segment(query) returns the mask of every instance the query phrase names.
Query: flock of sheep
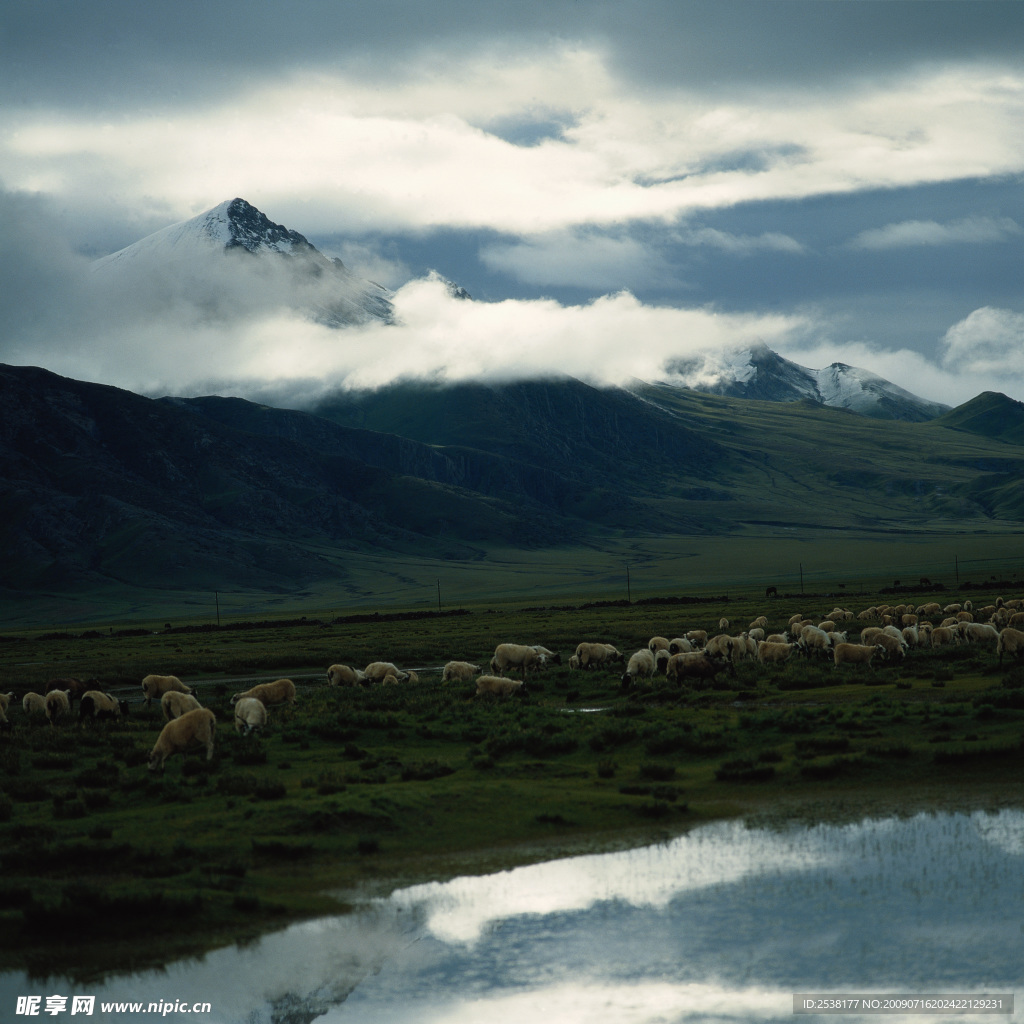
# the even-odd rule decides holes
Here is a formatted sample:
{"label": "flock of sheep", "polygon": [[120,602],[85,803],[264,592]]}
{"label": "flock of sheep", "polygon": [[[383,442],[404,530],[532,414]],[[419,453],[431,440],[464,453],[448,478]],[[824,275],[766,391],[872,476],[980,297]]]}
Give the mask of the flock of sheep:
{"label": "flock of sheep", "polygon": [[[748,659],[767,666],[780,666],[796,657],[829,659],[837,669],[844,665],[872,666],[875,661],[899,662],[911,648],[975,644],[992,644],[1001,665],[1004,655],[1024,659],[1024,599],[998,600],[994,604],[975,609],[969,601],[941,606],[935,601],[921,605],[876,605],[855,613],[838,607],[814,620],[795,613],[781,632],[768,634],[768,616],[758,616],[739,634],[729,634],[729,620],[721,618],[717,636],[696,628],[672,639],[656,636],[627,659],[612,643],[580,642],[568,660],[571,672],[624,665],[620,680],[624,689],[663,674],[668,681],[696,688],[709,685],[720,672],[734,672],[736,664]],[[141,684],[146,706],[159,698],[165,723],[149,756],[149,770],[162,770],[168,757],[188,749],[204,748],[207,760],[212,760],[217,719],[213,711],[200,705],[191,688],[175,676],[147,675]],[[562,663],[560,654],[542,646],[501,643],[496,648],[485,673],[480,665],[467,661],[449,661],[441,671],[442,683],[475,683],[475,695],[520,696],[527,694],[528,675]],[[44,694],[26,693],[21,704],[26,715],[45,717],[52,726],[69,715],[78,700],[80,720],[116,719],[128,713],[128,703],[75,678],[52,679]],[[289,678],[259,684],[232,697],[235,731],[245,735],[262,731],[267,723],[267,707],[295,703],[296,687]],[[337,663],[327,669],[328,686],[416,684],[417,672],[400,670],[393,662],[374,661],[361,670]],[[15,695],[0,693],[0,726],[8,726],[6,714]]]}

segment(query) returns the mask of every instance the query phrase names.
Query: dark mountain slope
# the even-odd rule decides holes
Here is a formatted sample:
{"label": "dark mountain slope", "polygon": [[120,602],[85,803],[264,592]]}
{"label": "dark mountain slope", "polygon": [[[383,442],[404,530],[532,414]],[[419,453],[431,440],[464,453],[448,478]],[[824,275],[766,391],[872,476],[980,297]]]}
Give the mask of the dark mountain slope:
{"label": "dark mountain slope", "polygon": [[1017,445],[1024,445],[1024,403],[1013,400],[1003,394],[994,392],[985,392],[939,417],[933,422],[948,428],[967,432]]}

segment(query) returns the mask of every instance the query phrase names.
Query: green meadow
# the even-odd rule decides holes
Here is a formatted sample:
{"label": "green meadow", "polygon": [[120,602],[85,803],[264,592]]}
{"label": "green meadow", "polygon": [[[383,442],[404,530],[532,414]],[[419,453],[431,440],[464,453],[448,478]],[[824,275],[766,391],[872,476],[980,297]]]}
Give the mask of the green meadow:
{"label": "green meadow", "polygon": [[[434,611],[239,620],[224,614],[219,628],[210,619],[11,632],[0,641],[0,692],[13,692],[9,731],[0,735],[0,933],[4,964],[44,973],[64,941],[75,944],[74,967],[82,976],[116,967],[162,963],[313,915],[340,912],[359,894],[383,892],[404,882],[486,871],[565,854],[652,842],[724,815],[779,822],[797,816],[846,820],[877,811],[1013,805],[1024,779],[1024,665],[1002,664],[987,645],[912,651],[902,663],[836,672],[829,662],[797,661],[776,669],[743,662],[706,689],[681,688],[661,680],[623,689],[620,670],[570,672],[567,659],[581,640],[611,641],[627,656],[655,635],[673,637],[692,627],[716,632],[723,615],[735,633],[763,612],[778,631],[795,611],[816,619],[838,603],[855,611],[882,600],[953,600],[949,591],[897,597],[853,590],[847,595],[810,594],[767,601],[762,592],[673,599],[564,604],[475,604]],[[143,707],[139,682],[149,672],[178,674],[219,719],[215,756],[174,755],[162,775],[150,773],[145,762],[163,723],[159,706]],[[486,664],[497,642],[539,643],[562,653],[564,663],[532,677],[526,699],[476,698],[472,684],[444,684],[439,670],[451,658]],[[29,722],[19,703],[24,693],[71,674],[132,700],[129,717],[114,723]],[[268,730],[260,738],[235,735],[229,698],[259,679],[292,677],[299,688],[295,706],[271,709]],[[379,658],[417,671],[420,681],[395,687],[330,688],[324,672],[335,661],[360,667]]]}

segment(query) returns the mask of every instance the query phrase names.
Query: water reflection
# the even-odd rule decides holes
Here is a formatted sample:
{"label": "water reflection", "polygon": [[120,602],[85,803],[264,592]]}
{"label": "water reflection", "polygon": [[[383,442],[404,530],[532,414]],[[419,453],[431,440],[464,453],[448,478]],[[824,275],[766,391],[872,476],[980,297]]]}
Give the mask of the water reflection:
{"label": "water reflection", "polygon": [[[246,949],[222,950],[202,960],[82,990],[98,997],[92,1021],[124,1023],[153,1017],[101,1011],[101,1001],[204,1000],[214,1005],[209,1016],[166,1015],[163,1020],[248,1024],[354,1024],[458,1022],[573,1024],[792,1020],[793,991],[1011,991],[1024,975],[1024,812],[1005,811],[998,814],[940,815],[769,830],[728,823],[709,825],[671,842],[635,851],[574,858],[483,877],[406,888],[354,915],[293,927]],[[0,1019],[18,996],[43,990],[22,976],[0,978]],[[62,989],[52,978],[45,994]]]}

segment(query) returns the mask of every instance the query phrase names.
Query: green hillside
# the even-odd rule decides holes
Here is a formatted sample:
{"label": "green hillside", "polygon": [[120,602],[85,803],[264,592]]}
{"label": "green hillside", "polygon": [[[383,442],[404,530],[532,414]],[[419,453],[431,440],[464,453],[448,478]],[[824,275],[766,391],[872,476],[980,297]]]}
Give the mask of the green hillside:
{"label": "green hillside", "polygon": [[951,429],[969,432],[1015,445],[1024,445],[1024,403],[1018,402],[1000,393],[984,392],[973,399],[937,418],[934,423]]}

